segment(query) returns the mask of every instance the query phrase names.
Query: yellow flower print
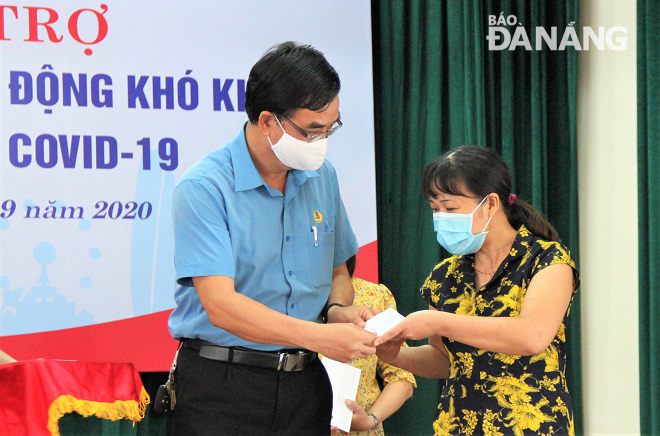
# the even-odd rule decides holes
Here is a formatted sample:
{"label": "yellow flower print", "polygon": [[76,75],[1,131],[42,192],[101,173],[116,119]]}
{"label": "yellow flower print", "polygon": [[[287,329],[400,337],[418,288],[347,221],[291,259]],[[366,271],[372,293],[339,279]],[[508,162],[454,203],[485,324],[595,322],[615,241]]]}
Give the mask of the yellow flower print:
{"label": "yellow flower print", "polygon": [[513,392],[508,398],[509,402],[512,406],[512,408],[513,408],[527,404],[531,402],[531,397],[525,393],[521,392]]}
{"label": "yellow flower print", "polygon": [[444,411],[440,412],[439,416],[433,424],[435,436],[439,436],[450,435],[457,427],[459,418],[454,416],[455,414],[453,398],[450,398],[449,411]]}
{"label": "yellow flower print", "polygon": [[445,344],[445,349],[447,350],[447,354],[449,359],[449,374],[448,378],[451,379],[456,378],[458,375],[459,368],[458,364],[455,359],[453,353],[450,353]]}
{"label": "yellow flower print", "polygon": [[503,376],[499,377],[489,376],[487,379],[495,384],[489,388],[489,392],[494,395],[501,407],[508,408],[512,408],[516,404],[520,402],[525,402],[529,396],[527,394],[533,392],[537,392],[539,390],[529,385],[525,382],[526,379],[531,377],[531,374],[524,374],[521,378],[510,376]]}
{"label": "yellow flower print", "polygon": [[539,381],[539,384],[544,388],[550,391],[556,391],[556,385],[560,382],[560,378],[558,377],[557,377],[553,379],[548,378],[547,375],[544,375],[542,380]]}
{"label": "yellow flower print", "polygon": [[493,423],[497,419],[499,422],[499,418],[497,414],[493,413],[490,409],[486,409],[483,420],[482,429],[484,436],[504,436],[503,433],[499,432],[499,428]]}
{"label": "yellow flower print", "polygon": [[466,435],[471,436],[474,432],[478,422],[477,412],[473,410],[469,410],[463,409],[462,412],[465,417],[467,427],[462,427],[462,433]]}
{"label": "yellow flower print", "polygon": [[442,284],[438,282],[432,278],[432,274],[427,277],[420,291],[424,296],[425,291],[428,290],[430,294],[431,301],[436,305],[439,301],[439,290]]}
{"label": "yellow flower print", "polygon": [[556,400],[557,405],[556,406],[552,406],[552,411],[555,412],[559,412],[568,418],[569,414],[568,409],[566,404],[564,403],[562,399],[558,397]]}
{"label": "yellow flower print", "polygon": [[559,328],[557,335],[556,335],[561,342],[566,342],[565,330],[565,326],[563,322],[562,323]]}
{"label": "yellow flower print", "polygon": [[493,316],[498,316],[504,312],[507,308],[512,310],[509,316],[516,316],[520,313],[522,297],[523,297],[525,293],[525,289],[519,286],[513,285],[507,294],[499,295],[493,299],[499,302],[503,305],[493,312]]}
{"label": "yellow flower print", "polygon": [[559,367],[558,352],[555,346],[551,344],[545,351],[530,358],[530,363],[534,363],[541,360],[545,360],[545,372],[554,372],[559,371]]}
{"label": "yellow flower print", "polygon": [[544,266],[547,266],[559,263],[563,264],[567,264],[575,268],[575,265],[571,257],[569,252],[561,246],[558,242],[552,241],[538,241],[539,245],[541,246],[544,251],[551,250],[554,254],[553,259],[549,262],[544,263]]}
{"label": "yellow flower print", "polygon": [[537,240],[538,243],[544,251],[545,251],[553,247],[559,249],[557,250],[561,250],[561,247],[559,243],[554,241],[549,241]]}
{"label": "yellow flower print", "polygon": [[445,304],[452,304],[459,303],[459,307],[455,311],[456,314],[465,315],[474,315],[476,310],[475,298],[475,294],[468,289],[466,289],[463,294],[455,298],[445,300]]}
{"label": "yellow flower print", "polygon": [[489,303],[485,300],[481,294],[479,294],[476,299],[476,305],[477,309],[481,314],[485,309],[486,307],[490,307],[490,303]]}
{"label": "yellow flower print", "polygon": [[426,280],[423,285],[423,288],[425,288],[433,292],[437,291],[441,286],[441,283],[433,279],[432,279],[430,275]]}
{"label": "yellow flower print", "polygon": [[436,265],[435,266],[433,269],[434,272],[443,266],[447,263],[451,261],[452,261],[453,258],[448,258],[446,259],[445,259]]}
{"label": "yellow flower print", "polygon": [[454,256],[447,259],[441,263],[441,265],[447,262],[449,262],[448,271],[447,269],[446,277],[447,277],[453,273],[458,267],[460,265],[460,261],[458,256]]}
{"label": "yellow flower print", "polygon": [[523,245],[526,249],[525,253],[520,263],[520,268],[522,268],[527,262],[531,256],[531,250],[529,246],[529,243],[525,241],[521,241],[521,245]]}
{"label": "yellow flower print", "polygon": [[510,365],[514,363],[518,360],[520,356],[504,354],[505,353],[497,353],[493,356],[497,359],[503,362],[508,365]]}
{"label": "yellow flower print", "polygon": [[458,364],[461,366],[463,374],[465,374],[468,378],[471,377],[474,363],[474,361],[471,355],[472,354],[459,352],[455,354],[459,357]]}
{"label": "yellow flower print", "polygon": [[544,414],[540,409],[548,404],[547,399],[542,399],[536,404],[526,403],[518,404],[510,410],[505,419],[514,430],[514,434],[522,436],[524,434],[524,430],[530,430],[538,433],[541,424],[547,422],[553,422],[553,418]]}
{"label": "yellow flower print", "polygon": [[518,232],[521,236],[526,237],[530,236],[530,232],[525,228],[527,227],[522,226],[521,227]]}

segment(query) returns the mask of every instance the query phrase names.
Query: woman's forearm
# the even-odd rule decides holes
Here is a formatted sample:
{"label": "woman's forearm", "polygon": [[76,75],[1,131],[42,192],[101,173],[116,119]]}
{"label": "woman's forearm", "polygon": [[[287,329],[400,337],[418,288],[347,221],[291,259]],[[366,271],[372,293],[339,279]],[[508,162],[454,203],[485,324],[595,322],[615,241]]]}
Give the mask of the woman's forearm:
{"label": "woman's forearm", "polygon": [[510,317],[488,317],[468,316],[437,312],[433,331],[446,337],[473,347],[493,352],[514,355],[532,355],[540,353],[548,347],[550,341],[545,338],[540,338],[538,322],[529,319]]}
{"label": "woman's forearm", "polygon": [[449,373],[449,361],[446,355],[433,345],[426,345],[415,347],[406,347],[401,349],[395,362],[389,364],[409,371],[416,375],[428,378],[447,378]]}

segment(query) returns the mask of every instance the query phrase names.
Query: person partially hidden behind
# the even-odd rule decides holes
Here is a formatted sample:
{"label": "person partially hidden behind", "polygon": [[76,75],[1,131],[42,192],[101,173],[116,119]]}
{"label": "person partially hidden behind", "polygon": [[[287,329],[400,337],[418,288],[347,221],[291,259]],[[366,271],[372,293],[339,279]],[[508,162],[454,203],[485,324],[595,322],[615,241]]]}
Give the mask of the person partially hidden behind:
{"label": "person partially hidden behind", "polygon": [[[376,355],[352,360],[351,365],[362,370],[358,390],[356,402],[347,399],[347,405],[353,412],[350,436],[357,436],[384,435],[383,422],[394,413],[411,397],[416,384],[414,376],[408,371],[390,365],[379,359]],[[353,276],[356,264],[356,256],[352,256],[346,263],[352,282],[354,290],[354,304],[366,306],[381,312],[389,308],[396,309],[396,302],[391,292],[385,285],[373,283]],[[381,392],[378,379],[382,380],[384,386]]]}
{"label": "person partially hidden behind", "polygon": [[11,363],[16,362],[16,359],[15,359],[7,354],[1,350],[0,351],[0,364]]}
{"label": "person partially hidden behind", "polygon": [[[573,412],[565,374],[567,354],[566,333],[571,303],[579,284],[579,278],[569,251],[560,243],[556,229],[538,212],[511,192],[511,173],[502,158],[492,149],[475,146],[462,146],[449,151],[432,162],[424,171],[422,189],[431,206],[438,242],[453,255],[436,266],[420,290],[431,308],[410,314],[399,324],[376,340],[379,357],[393,365],[407,369],[419,376],[447,379],[442,391],[437,418],[433,426],[436,435],[482,434],[505,435],[574,434]],[[405,348],[399,347],[404,340],[429,338],[429,345]]]}
{"label": "person partially hidden behind", "polygon": [[286,42],[271,48],[251,69],[246,87],[245,108],[249,120],[232,140],[206,156],[183,175],[173,193],[173,218],[175,239],[176,305],[168,321],[171,335],[183,343],[175,359],[167,426],[168,434],[189,435],[329,435],[333,395],[327,374],[317,356],[319,352],[343,363],[375,353],[375,335],[361,328],[374,313],[369,308],[353,306],[353,290],[345,261],[358,251],[358,245],[344,208],[334,167],[325,158],[329,137],[341,127],[339,104],[340,78],[321,52],[309,46]]}

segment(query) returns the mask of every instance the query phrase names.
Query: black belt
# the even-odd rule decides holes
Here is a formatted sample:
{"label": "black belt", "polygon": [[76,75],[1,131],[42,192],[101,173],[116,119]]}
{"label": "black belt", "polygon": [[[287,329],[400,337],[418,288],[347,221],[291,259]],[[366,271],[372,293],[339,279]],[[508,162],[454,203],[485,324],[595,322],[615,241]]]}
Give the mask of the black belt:
{"label": "black belt", "polygon": [[198,351],[200,356],[205,358],[219,361],[282,371],[299,371],[304,369],[318,357],[317,353],[306,350],[285,350],[277,352],[272,352],[252,350],[240,347],[226,347],[217,345],[210,342],[199,339],[183,339],[182,342],[183,347],[193,349]]}

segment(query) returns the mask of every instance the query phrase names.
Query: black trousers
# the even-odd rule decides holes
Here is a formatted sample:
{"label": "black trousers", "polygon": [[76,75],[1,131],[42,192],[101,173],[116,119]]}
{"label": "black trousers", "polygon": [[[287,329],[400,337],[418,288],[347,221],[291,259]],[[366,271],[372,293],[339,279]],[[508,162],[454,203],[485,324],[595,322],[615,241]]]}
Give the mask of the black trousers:
{"label": "black trousers", "polygon": [[200,357],[197,350],[182,348],[179,352],[177,367],[175,374],[176,388],[176,409],[168,414],[167,425],[167,434],[188,436],[199,435],[329,435],[332,406],[332,389],[326,372],[318,358],[302,371],[287,372],[226,363]]}

